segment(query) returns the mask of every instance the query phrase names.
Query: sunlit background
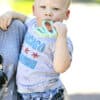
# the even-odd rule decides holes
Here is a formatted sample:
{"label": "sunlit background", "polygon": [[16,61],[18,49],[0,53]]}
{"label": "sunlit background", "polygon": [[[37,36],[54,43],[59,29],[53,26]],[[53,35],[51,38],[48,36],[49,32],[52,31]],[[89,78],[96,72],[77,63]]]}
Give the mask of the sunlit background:
{"label": "sunlit background", "polygon": [[[68,71],[61,75],[61,78],[66,88],[67,88],[68,94],[72,95],[75,94],[89,94],[96,93],[100,94],[100,44],[99,46],[100,40],[100,0],[73,0],[71,7],[70,5],[71,14],[69,19],[66,23],[66,20],[65,22],[68,27],[68,31],[69,30],[68,36],[72,39],[74,47],[73,58],[73,60],[71,66]],[[0,13],[4,13],[5,11],[14,9],[15,10],[23,13],[28,15],[32,14],[32,4],[34,3],[33,0],[0,0]],[[80,100],[82,100],[81,98]]]}

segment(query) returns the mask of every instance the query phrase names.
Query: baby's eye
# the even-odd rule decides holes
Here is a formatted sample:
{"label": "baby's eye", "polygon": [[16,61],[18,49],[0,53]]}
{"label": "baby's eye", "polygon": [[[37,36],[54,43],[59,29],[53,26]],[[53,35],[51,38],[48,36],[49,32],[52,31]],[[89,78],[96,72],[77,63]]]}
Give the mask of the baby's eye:
{"label": "baby's eye", "polygon": [[47,7],[45,6],[40,6],[40,8],[45,9]]}
{"label": "baby's eye", "polygon": [[53,10],[58,11],[60,9],[58,8],[52,8]]}

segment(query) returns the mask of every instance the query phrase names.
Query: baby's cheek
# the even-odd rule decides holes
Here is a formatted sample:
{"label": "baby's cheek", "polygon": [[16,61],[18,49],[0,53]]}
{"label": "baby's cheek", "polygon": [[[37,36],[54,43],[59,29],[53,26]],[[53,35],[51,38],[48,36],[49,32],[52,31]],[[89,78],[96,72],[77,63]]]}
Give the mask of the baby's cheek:
{"label": "baby's cheek", "polygon": [[55,21],[60,21],[62,19],[58,18],[55,18]]}
{"label": "baby's cheek", "polygon": [[58,21],[63,21],[63,17],[65,17],[63,15],[59,15],[55,17],[55,20]]}

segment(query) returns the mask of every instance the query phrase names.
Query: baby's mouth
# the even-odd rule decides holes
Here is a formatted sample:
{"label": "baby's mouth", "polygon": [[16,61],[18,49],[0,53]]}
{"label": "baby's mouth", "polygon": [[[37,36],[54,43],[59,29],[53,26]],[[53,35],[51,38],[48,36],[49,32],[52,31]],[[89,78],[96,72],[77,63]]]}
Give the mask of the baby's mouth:
{"label": "baby's mouth", "polygon": [[42,19],[45,21],[49,21],[56,22],[54,20],[50,19]]}

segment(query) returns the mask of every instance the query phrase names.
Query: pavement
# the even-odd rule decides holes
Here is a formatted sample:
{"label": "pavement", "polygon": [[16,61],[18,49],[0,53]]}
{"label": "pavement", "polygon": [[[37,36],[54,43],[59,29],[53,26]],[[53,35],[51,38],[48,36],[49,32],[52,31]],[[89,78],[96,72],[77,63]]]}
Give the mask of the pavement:
{"label": "pavement", "polygon": [[73,94],[75,95],[70,95],[70,100],[100,100],[100,94]]}

